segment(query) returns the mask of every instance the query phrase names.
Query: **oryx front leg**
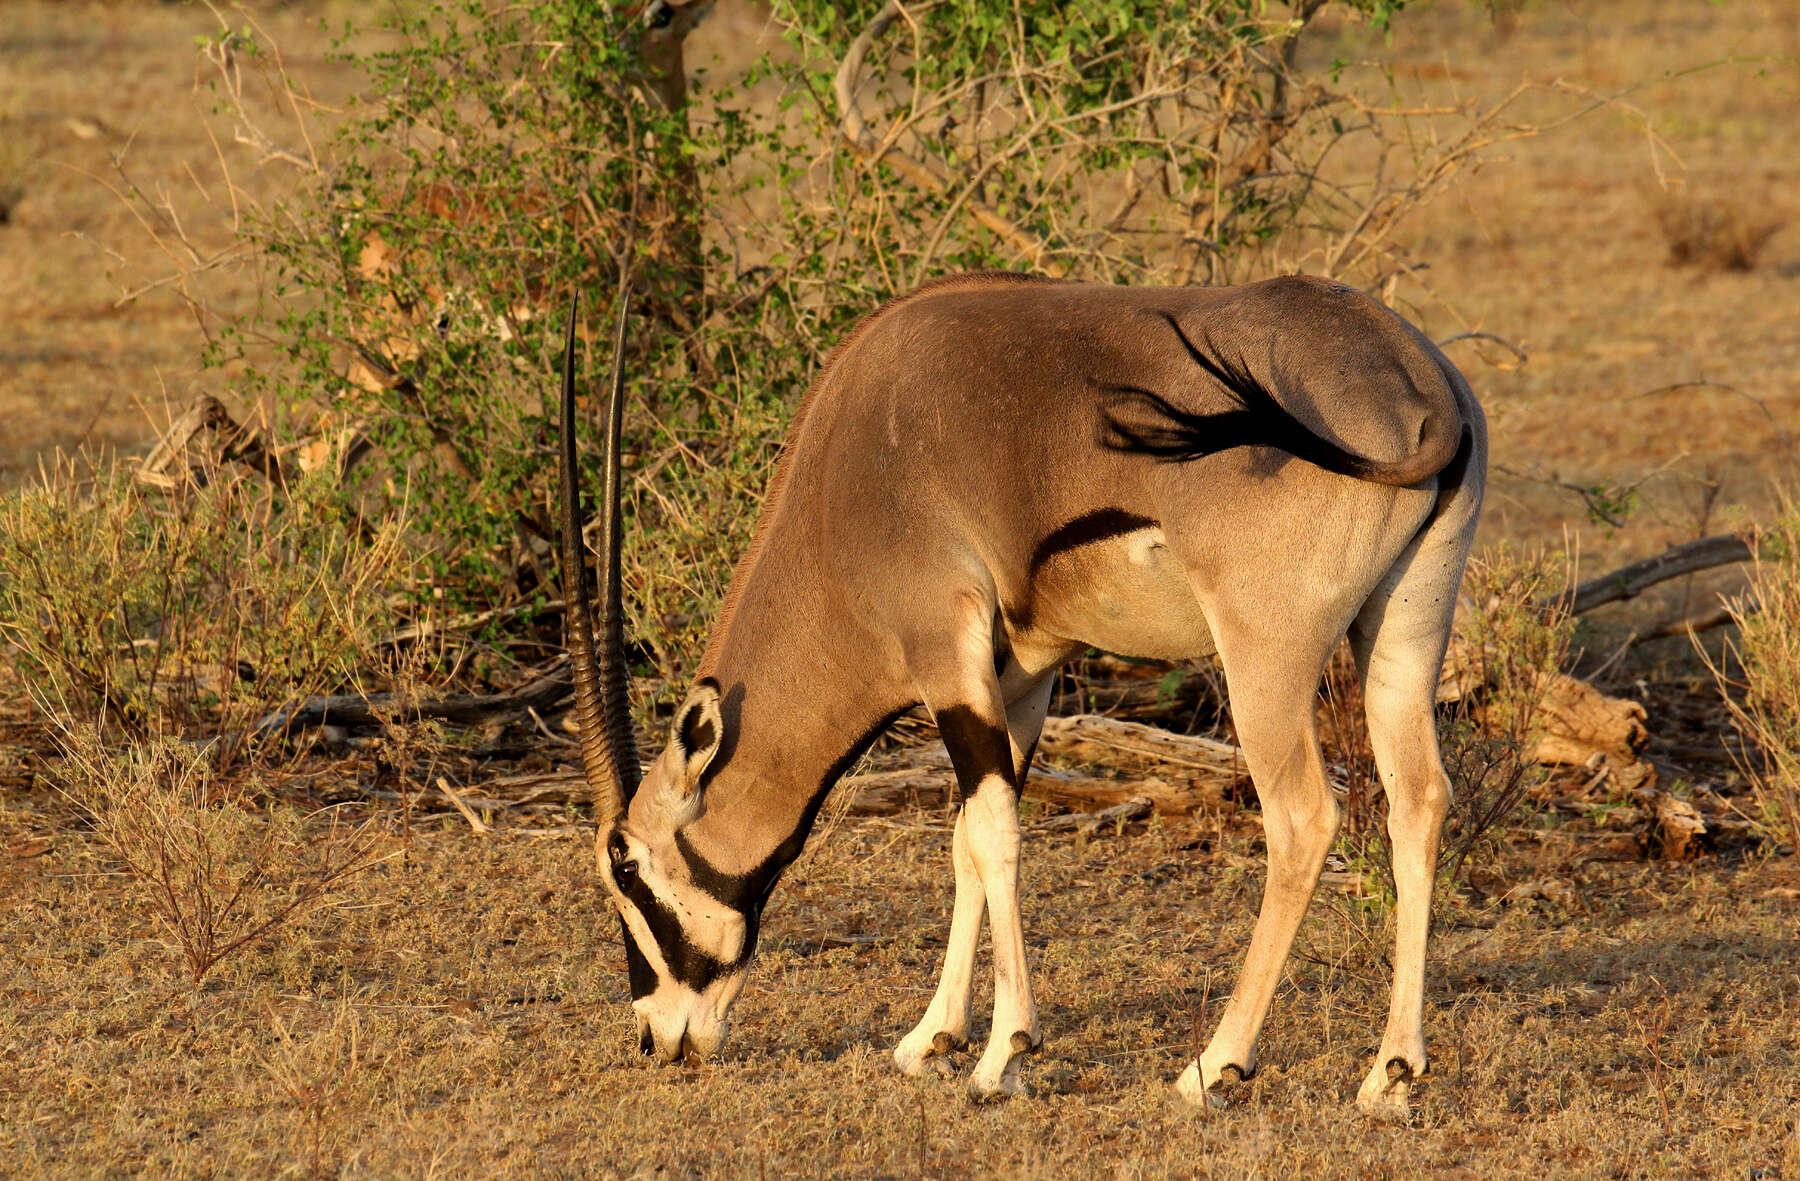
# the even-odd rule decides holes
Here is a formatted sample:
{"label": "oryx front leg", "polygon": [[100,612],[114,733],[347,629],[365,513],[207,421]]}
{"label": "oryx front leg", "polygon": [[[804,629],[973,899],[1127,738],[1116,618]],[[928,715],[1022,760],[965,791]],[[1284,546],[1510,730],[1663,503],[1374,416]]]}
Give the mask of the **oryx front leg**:
{"label": "oryx front leg", "polygon": [[1020,834],[1017,815],[1018,777],[996,687],[989,699],[978,706],[959,705],[934,711],[958,780],[961,809],[958,824],[988,912],[993,946],[995,989],[993,1022],[986,1047],[969,1078],[967,1090],[973,1100],[993,1100],[1024,1092],[1018,1073],[1020,1059],[1041,1043],[1028,974],[1018,897]]}
{"label": "oryx front leg", "polygon": [[[970,848],[971,811],[966,806],[959,811],[952,840],[952,855],[955,877],[955,898],[948,942],[938,987],[920,1023],[897,1045],[893,1056],[898,1067],[910,1077],[918,1077],[928,1066],[948,1073],[944,1056],[967,1047],[970,1026],[973,971],[986,900],[983,881]],[[1054,680],[1047,677],[1007,709],[1007,730],[1015,782],[1023,784],[1042,725]]]}
{"label": "oryx front leg", "polygon": [[992,1100],[1024,1093],[1018,1072],[1021,1059],[1041,1043],[1027,966],[1018,897],[1020,835],[1017,814],[1017,793],[1006,777],[988,773],[964,803],[962,823],[967,827],[970,855],[980,877],[990,917],[995,975],[995,1000],[990,1038],[967,1083],[968,1096],[977,1100]]}
{"label": "oryx front leg", "polygon": [[966,808],[958,815],[952,841],[952,855],[955,877],[955,898],[947,948],[938,987],[921,1021],[898,1045],[893,1053],[897,1067],[909,1077],[918,1077],[928,1064],[947,1073],[944,1055],[967,1047],[970,1024],[973,971],[985,901],[981,879],[968,846],[969,815]]}
{"label": "oryx front leg", "polygon": [[1191,1102],[1223,1102],[1215,1090],[1221,1083],[1252,1078],[1257,1066],[1256,1044],[1296,932],[1306,912],[1339,822],[1340,810],[1329,789],[1313,721],[1312,701],[1326,655],[1336,639],[1321,634],[1308,644],[1297,637],[1307,629],[1297,627],[1284,636],[1238,637],[1238,644],[1220,636],[1229,695],[1239,740],[1261,804],[1267,851],[1267,875],[1263,900],[1244,965],[1217,1029],[1199,1058],[1189,1065],[1176,1084],[1178,1092]]}

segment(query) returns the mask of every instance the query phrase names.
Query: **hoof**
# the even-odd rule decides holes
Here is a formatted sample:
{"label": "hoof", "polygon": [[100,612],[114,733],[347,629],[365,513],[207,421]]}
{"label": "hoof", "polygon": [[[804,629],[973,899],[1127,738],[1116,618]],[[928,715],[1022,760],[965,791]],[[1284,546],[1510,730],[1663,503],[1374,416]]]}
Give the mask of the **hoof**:
{"label": "hoof", "polygon": [[1028,1095],[1028,1091],[1020,1077],[1020,1066],[1025,1057],[1034,1051],[1041,1042],[1034,1042],[1031,1034],[1022,1030],[1013,1032],[1004,1043],[992,1042],[972,1073],[967,1084],[967,1096],[973,1103],[991,1103]]}
{"label": "hoof", "polygon": [[954,1073],[953,1065],[947,1060],[950,1054],[967,1049],[968,1042],[965,1036],[946,1030],[940,1030],[927,1037],[922,1029],[915,1029],[900,1042],[893,1052],[893,1059],[900,1072],[910,1078],[920,1078],[929,1072],[942,1077]]}
{"label": "hoof", "polygon": [[1226,1089],[1248,1081],[1255,1072],[1247,1072],[1235,1065],[1228,1065],[1221,1069],[1220,1076],[1211,1086],[1205,1085],[1197,1062],[1191,1062],[1175,1083],[1175,1090],[1183,1100],[1197,1107],[1215,1111],[1227,1109],[1230,1105]]}
{"label": "hoof", "polygon": [[1410,1123],[1413,1115],[1411,1095],[1416,1076],[1405,1059],[1396,1057],[1372,1069],[1358,1093],[1357,1106],[1366,1116],[1381,1122],[1402,1124]]}
{"label": "hoof", "polygon": [[1027,1089],[1020,1078],[1016,1057],[994,1076],[985,1076],[979,1069],[970,1077],[966,1086],[966,1096],[972,1102],[978,1104],[992,1104],[1027,1095]]}

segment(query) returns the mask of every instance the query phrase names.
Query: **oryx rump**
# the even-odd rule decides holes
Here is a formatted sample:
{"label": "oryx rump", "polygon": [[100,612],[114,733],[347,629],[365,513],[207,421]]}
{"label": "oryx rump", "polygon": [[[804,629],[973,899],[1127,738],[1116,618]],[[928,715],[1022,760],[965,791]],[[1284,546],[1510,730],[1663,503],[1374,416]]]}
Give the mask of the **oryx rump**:
{"label": "oryx rump", "polygon": [[956,771],[960,808],[953,839],[955,899],[942,980],[922,1022],[899,1042],[894,1059],[909,1074],[968,1042],[973,964],[984,910],[992,928],[997,992],[991,1033],[967,1085],[977,1098],[1017,1092],[1019,1058],[1040,1042],[1017,900],[1018,798],[1059,664],[1087,648],[1167,660],[1219,654],[1239,742],[1263,806],[1269,878],[1243,971],[1212,1040],[1177,1085],[1190,1100],[1256,1068],[1256,1037],[1339,820],[1315,735],[1313,699],[1331,650],[1348,631],[1363,679],[1372,746],[1389,799],[1399,913],[1394,987],[1386,1031],[1360,1100],[1404,1108],[1410,1080],[1427,1066],[1421,1026],[1423,957],[1439,831],[1449,797],[1433,721],[1434,691],[1481,497],[1486,451],[1483,417],[1460,373],[1423,335],[1379,303],[1341,284],[1296,275],[1238,288],[1119,288],[978,273],[934,282],[868,316],[834,352],[798,410],[750,548],[739,564],[694,687],[642,783],[625,703],[617,574],[619,355],[615,351],[602,564],[609,570],[597,663],[581,572],[569,363],[564,386],[565,567],[584,756],[600,804],[598,864],[622,917],[643,1050],[664,1059],[716,1050],[751,956],[765,899],[803,844],[826,793],[890,719],[920,704],[935,718]]}

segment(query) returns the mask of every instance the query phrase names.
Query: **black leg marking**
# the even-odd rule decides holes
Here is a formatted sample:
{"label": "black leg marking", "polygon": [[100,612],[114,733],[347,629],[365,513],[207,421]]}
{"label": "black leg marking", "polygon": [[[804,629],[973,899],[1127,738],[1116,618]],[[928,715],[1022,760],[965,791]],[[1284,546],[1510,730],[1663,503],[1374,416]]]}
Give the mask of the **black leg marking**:
{"label": "black leg marking", "polygon": [[954,706],[936,712],[936,722],[957,775],[959,805],[974,794],[982,780],[989,775],[1001,775],[1018,794],[1019,786],[1007,731],[1004,725],[985,721],[969,706]]}

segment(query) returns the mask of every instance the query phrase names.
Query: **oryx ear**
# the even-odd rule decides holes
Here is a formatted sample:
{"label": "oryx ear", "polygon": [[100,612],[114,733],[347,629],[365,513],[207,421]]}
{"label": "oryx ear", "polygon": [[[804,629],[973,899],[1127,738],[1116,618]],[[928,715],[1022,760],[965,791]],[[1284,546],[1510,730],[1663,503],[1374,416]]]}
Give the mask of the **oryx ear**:
{"label": "oryx ear", "polygon": [[701,776],[720,748],[724,736],[720,705],[721,697],[718,684],[708,677],[696,683],[675,715],[670,738],[672,765],[682,798],[687,800],[697,792]]}

